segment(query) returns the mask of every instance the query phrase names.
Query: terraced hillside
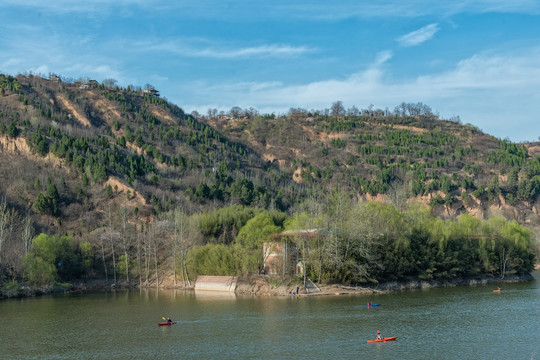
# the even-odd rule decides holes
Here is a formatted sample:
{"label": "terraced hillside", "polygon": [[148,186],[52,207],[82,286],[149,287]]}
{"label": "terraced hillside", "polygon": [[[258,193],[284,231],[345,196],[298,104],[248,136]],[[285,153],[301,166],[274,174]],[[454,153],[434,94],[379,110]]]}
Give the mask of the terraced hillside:
{"label": "terraced hillside", "polygon": [[483,218],[500,214],[533,227],[538,226],[540,183],[539,144],[517,144],[495,138],[468,124],[442,120],[431,114],[420,115],[374,111],[352,116],[341,114],[332,116],[322,111],[292,112],[284,116],[260,115],[253,111],[204,116],[187,114],[179,107],[147,91],[88,82],[84,83],[55,81],[35,76],[0,76],[0,141],[2,181],[0,192],[19,213],[31,215],[40,230],[75,233],[90,232],[104,223],[108,208],[114,204],[130,207],[140,221],[147,221],[152,215],[180,206],[197,211],[235,203],[265,208],[287,210],[307,197],[339,188],[359,198],[388,201],[398,208],[414,198],[430,206],[440,216],[453,217],[466,211]]}

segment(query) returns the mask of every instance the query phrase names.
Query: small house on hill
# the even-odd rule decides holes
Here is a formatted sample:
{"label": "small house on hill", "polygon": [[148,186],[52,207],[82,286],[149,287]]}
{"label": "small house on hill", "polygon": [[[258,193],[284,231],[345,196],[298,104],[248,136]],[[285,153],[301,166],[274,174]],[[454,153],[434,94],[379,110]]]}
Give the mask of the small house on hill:
{"label": "small house on hill", "polygon": [[289,230],[278,234],[272,235],[270,241],[264,242],[263,247],[263,270],[265,274],[275,275],[279,274],[286,275],[298,275],[303,273],[303,264],[300,260],[301,252],[296,246],[296,240],[300,237],[310,238],[318,236],[318,229],[307,229],[305,230]]}
{"label": "small house on hill", "polygon": [[148,88],[144,90],[143,93],[148,95],[151,96],[159,97],[160,96],[159,91],[153,88]]}
{"label": "small house on hill", "polygon": [[50,73],[49,78],[50,81],[61,82],[61,78],[57,75],[55,74],[51,74]]}
{"label": "small house on hill", "polygon": [[98,84],[99,83],[95,80],[91,80],[84,82],[79,85],[79,88],[82,89],[90,89],[96,87]]}

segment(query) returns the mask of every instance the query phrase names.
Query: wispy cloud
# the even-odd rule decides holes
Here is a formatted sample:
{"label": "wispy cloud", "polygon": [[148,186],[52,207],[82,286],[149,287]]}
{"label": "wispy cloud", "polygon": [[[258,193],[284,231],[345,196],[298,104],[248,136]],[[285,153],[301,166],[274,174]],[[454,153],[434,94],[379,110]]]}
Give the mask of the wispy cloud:
{"label": "wispy cloud", "polygon": [[[157,43],[153,41],[143,42],[138,43],[137,48],[142,51],[151,52],[159,51],[168,52],[187,57],[198,57],[222,59],[261,57],[287,57],[296,56],[316,51],[316,49],[303,46],[294,46],[278,44],[271,44],[249,47],[231,48],[221,47],[217,45],[212,45],[204,47],[199,47],[190,44],[194,41],[188,40],[182,43],[174,41]],[[202,42],[199,38],[197,42]]]}
{"label": "wispy cloud", "polygon": [[293,56],[304,54],[304,53],[313,51],[314,50],[303,46],[297,47],[285,45],[261,45],[261,46],[241,48],[239,49],[219,49],[215,48],[195,49],[186,55],[195,56],[217,58],[227,58],[250,57],[264,57],[268,56],[270,57]]}
{"label": "wispy cloud", "polygon": [[382,1],[360,0],[342,0],[338,6],[330,2],[312,2],[308,4],[304,1],[300,3],[287,1],[275,4],[271,2],[276,12],[268,11],[267,14],[281,13],[296,17],[315,19],[337,20],[349,18],[378,18],[382,17],[409,18],[415,18],[429,16],[445,17],[463,13],[470,14],[497,13],[540,14],[540,3],[536,0],[465,0],[443,1],[421,0],[388,0]]}
{"label": "wispy cloud", "polygon": [[138,9],[165,12],[176,12],[180,17],[214,19],[234,21],[243,14],[251,14],[244,21],[256,21],[262,18],[296,18],[326,20],[330,21],[349,18],[407,17],[438,16],[442,14],[446,16],[462,13],[507,13],[540,14],[540,3],[536,0],[465,0],[443,1],[423,0],[387,0],[383,1],[361,0],[342,0],[338,7],[333,3],[314,0],[307,0],[297,1],[277,0],[270,2],[264,2],[248,0],[209,0],[201,1],[183,0],[164,2],[155,2],[144,0],[90,0],[86,1],[74,0],[56,0],[52,1],[34,0],[1,0],[0,9],[4,7],[31,8],[36,10],[58,14],[66,14],[79,13],[83,14],[98,13],[109,13],[113,10],[118,14],[133,15],[132,11]]}
{"label": "wispy cloud", "polygon": [[107,0],[90,0],[86,1],[72,0],[56,0],[52,1],[30,0],[3,0],[0,4],[0,8],[4,7],[17,8],[30,8],[35,10],[57,14],[76,13],[102,12],[115,8],[127,8],[135,6],[142,7],[149,4],[144,0],[117,0],[113,1]]}
{"label": "wispy cloud", "polygon": [[415,46],[420,44],[433,38],[435,34],[440,30],[437,23],[431,24],[409,33],[397,38],[397,40],[401,46],[406,47]]}

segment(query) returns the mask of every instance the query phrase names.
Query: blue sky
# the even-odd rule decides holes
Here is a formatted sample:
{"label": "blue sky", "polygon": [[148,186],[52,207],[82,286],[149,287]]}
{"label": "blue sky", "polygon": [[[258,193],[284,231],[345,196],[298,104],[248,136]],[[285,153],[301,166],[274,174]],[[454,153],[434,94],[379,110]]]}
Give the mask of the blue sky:
{"label": "blue sky", "polygon": [[97,0],[1,0],[0,5],[0,72],[14,75],[27,72],[46,75],[53,73],[72,78],[88,77],[100,81],[107,78],[116,79],[121,86],[152,84],[162,95],[185,110],[205,113],[209,107],[227,111],[234,106],[253,107],[264,113],[286,113],[289,108],[324,109],[340,99],[346,107],[394,109],[400,102],[422,102],[429,105],[445,119],[458,115],[463,123],[470,123],[497,137],[514,141],[538,141],[540,134],[540,0],[455,0],[301,1],[213,0],[209,1]]}

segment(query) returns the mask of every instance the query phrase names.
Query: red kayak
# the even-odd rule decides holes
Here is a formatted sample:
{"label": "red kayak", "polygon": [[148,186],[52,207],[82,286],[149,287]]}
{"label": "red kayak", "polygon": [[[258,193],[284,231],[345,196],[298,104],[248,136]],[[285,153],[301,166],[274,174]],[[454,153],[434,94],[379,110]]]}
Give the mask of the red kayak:
{"label": "red kayak", "polygon": [[397,339],[397,337],[384,337],[384,338],[376,340],[368,340],[367,343],[384,342],[389,341],[393,341]]}
{"label": "red kayak", "polygon": [[168,322],[158,323],[158,326],[169,326],[173,324],[176,324],[176,321],[172,322]]}

